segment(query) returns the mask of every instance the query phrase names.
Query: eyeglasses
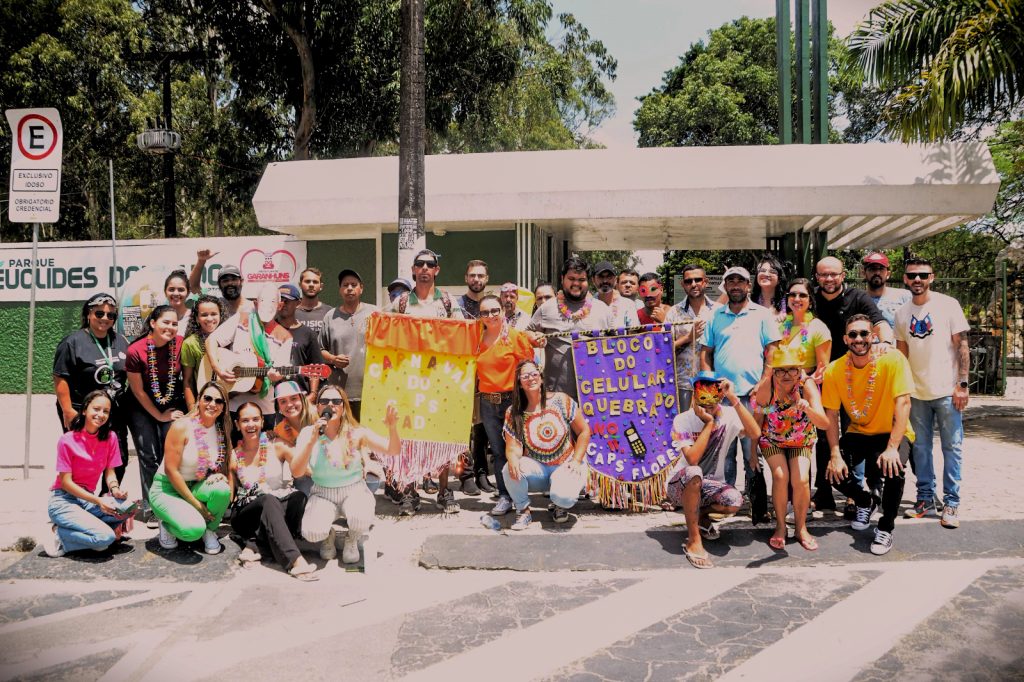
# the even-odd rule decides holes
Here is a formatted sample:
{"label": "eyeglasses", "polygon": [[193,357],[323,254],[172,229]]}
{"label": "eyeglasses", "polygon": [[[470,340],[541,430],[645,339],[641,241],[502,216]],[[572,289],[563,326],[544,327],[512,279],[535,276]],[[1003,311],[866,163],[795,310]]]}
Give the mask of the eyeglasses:
{"label": "eyeglasses", "polygon": [[929,278],[933,273],[929,272],[914,272],[910,273],[905,273],[905,277],[909,280],[913,280],[918,279],[925,280]]}
{"label": "eyeglasses", "polygon": [[703,283],[705,280],[705,278],[686,278],[682,280],[684,285],[691,285],[697,283]]}
{"label": "eyeglasses", "polygon": [[842,272],[823,272],[819,273],[816,273],[816,277],[820,279],[837,279],[843,276],[845,274]]}
{"label": "eyeglasses", "polygon": [[112,321],[116,320],[118,316],[118,312],[107,312],[100,310],[94,310],[93,314],[96,319],[101,319],[105,318]]}
{"label": "eyeglasses", "polygon": [[809,294],[802,292],[788,292],[786,296],[790,298],[805,299],[809,299]]}
{"label": "eyeglasses", "polygon": [[316,402],[320,406],[325,406],[329,405],[334,406],[339,406],[343,404],[343,398],[321,398]]}
{"label": "eyeglasses", "polygon": [[520,376],[520,380],[530,380],[535,379],[540,377],[540,373],[535,371],[531,371],[529,372],[523,372]]}
{"label": "eyeglasses", "polygon": [[491,309],[483,310],[482,308],[480,311],[480,317],[486,317],[499,316],[502,312],[500,308],[493,308]]}
{"label": "eyeglasses", "polygon": [[217,397],[207,394],[202,396],[202,401],[205,403],[212,403],[218,406],[222,406],[226,403],[223,398]]}
{"label": "eyeglasses", "polygon": [[420,260],[418,259],[413,262],[413,267],[422,268],[431,268],[436,267],[437,263],[434,261]]}
{"label": "eyeglasses", "polygon": [[784,376],[794,376],[799,374],[801,368],[797,367],[789,367],[787,368],[774,368],[773,371],[775,375]]}
{"label": "eyeglasses", "polygon": [[855,331],[848,331],[846,334],[848,338],[852,339],[865,338],[869,338],[873,332],[867,330]]}

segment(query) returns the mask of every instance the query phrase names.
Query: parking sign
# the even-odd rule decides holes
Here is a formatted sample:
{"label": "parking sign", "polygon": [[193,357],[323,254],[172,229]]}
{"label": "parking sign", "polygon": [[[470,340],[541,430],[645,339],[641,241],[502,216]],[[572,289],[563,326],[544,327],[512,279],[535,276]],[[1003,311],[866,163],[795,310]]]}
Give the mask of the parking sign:
{"label": "parking sign", "polygon": [[5,112],[12,132],[12,152],[10,170],[10,198],[8,216],[11,222],[22,223],[53,223],[59,219],[63,134],[59,112],[53,108],[11,109]]}

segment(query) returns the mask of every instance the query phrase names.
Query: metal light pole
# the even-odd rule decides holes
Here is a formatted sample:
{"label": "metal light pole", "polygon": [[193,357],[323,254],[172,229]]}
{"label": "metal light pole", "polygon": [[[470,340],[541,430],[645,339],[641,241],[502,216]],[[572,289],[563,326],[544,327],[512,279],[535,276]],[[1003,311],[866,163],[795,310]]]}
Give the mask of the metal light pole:
{"label": "metal light pole", "polygon": [[409,276],[415,253],[425,247],[425,223],[424,212],[425,202],[424,169],[425,143],[425,80],[424,45],[424,0],[401,0],[401,34],[400,113],[398,262],[398,276]]}

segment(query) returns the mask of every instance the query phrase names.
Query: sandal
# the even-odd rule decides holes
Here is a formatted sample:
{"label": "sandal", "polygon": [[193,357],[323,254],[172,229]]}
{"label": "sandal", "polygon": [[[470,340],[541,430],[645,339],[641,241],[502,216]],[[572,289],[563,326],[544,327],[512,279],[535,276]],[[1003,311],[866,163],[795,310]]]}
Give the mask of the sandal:
{"label": "sandal", "polygon": [[662,511],[670,512],[676,509],[675,505],[667,499],[663,499],[658,505]]}
{"label": "sandal", "polygon": [[706,525],[698,524],[699,532],[702,538],[708,540],[716,540],[720,538],[720,531],[717,525],[709,520],[708,520]]}
{"label": "sandal", "polygon": [[700,554],[688,550],[684,548],[684,556],[693,567],[697,569],[706,569],[713,568],[714,566],[709,557],[708,553],[706,551]]}
{"label": "sandal", "polygon": [[810,551],[816,551],[819,546],[817,541],[813,536],[809,536],[806,538],[798,538],[799,543],[805,550]]}
{"label": "sandal", "polygon": [[304,582],[315,582],[319,580],[320,576],[315,572],[311,572],[293,573],[289,572],[289,575],[299,581]]}
{"label": "sandal", "polygon": [[779,551],[784,551],[786,543],[786,538],[772,535],[768,542],[769,546],[774,550]]}

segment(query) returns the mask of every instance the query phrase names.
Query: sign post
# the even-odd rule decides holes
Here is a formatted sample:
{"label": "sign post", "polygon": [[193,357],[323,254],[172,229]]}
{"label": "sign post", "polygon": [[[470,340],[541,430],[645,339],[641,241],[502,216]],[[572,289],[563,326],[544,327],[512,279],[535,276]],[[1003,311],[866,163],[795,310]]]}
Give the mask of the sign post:
{"label": "sign post", "polygon": [[12,132],[12,152],[10,168],[9,219],[15,223],[33,223],[33,243],[31,264],[32,280],[30,299],[26,373],[26,416],[23,478],[29,478],[31,447],[31,422],[35,313],[38,265],[38,240],[40,223],[55,223],[59,218],[63,136],[62,125],[58,111],[53,108],[10,109],[5,112]]}

